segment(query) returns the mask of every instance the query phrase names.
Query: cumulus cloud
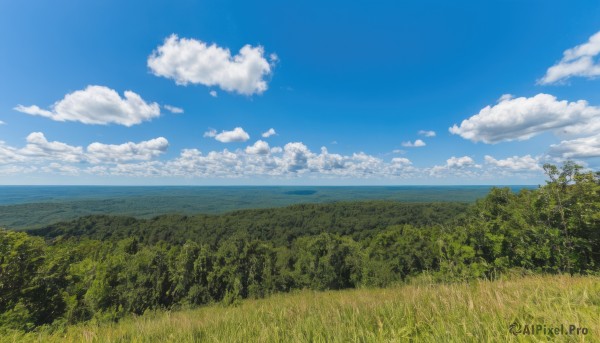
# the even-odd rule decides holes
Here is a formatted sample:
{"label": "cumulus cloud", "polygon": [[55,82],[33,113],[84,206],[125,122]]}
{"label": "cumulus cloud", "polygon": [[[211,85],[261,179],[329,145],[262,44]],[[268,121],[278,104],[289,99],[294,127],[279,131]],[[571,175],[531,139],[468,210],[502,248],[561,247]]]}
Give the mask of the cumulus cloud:
{"label": "cumulus cloud", "polygon": [[218,97],[218,93],[214,90],[212,90],[208,93],[213,97]]}
{"label": "cumulus cloud", "polygon": [[423,141],[419,139],[418,139],[413,142],[407,141],[408,142],[403,142],[402,145],[404,147],[421,147],[426,146],[426,143]]}
{"label": "cumulus cloud", "polygon": [[339,154],[330,154],[326,147],[321,147],[321,153],[317,155],[315,154],[309,154],[309,157],[313,157],[308,163],[309,168],[316,170],[323,171],[332,172],[336,170],[344,170],[347,166],[348,160],[343,156]]}
{"label": "cumulus cloud", "polygon": [[283,149],[283,163],[286,169],[293,172],[297,172],[301,170],[306,170],[308,167],[308,160],[315,155],[309,150],[307,146],[300,142],[292,142],[286,144]]}
{"label": "cumulus cloud", "polygon": [[84,159],[83,148],[73,146],[57,141],[48,141],[43,133],[39,132],[33,132],[26,137],[27,145],[17,153],[24,157],[40,159],[50,159],[68,162],[79,162]]}
{"label": "cumulus cloud", "polygon": [[562,141],[558,144],[551,145],[549,155],[561,157],[564,159],[587,158],[600,157],[600,134],[592,136],[580,138],[572,140],[566,140]]}
{"label": "cumulus cloud", "polygon": [[412,163],[409,159],[396,157],[397,158],[392,158],[391,163],[398,166],[408,166],[412,165]]}
{"label": "cumulus cloud", "polygon": [[244,131],[242,127],[237,127],[230,131],[223,131],[217,135],[216,132],[210,131],[204,134],[208,137],[212,137],[213,133],[215,139],[223,143],[239,142],[243,142],[247,141],[250,137],[248,133]]}
{"label": "cumulus cloud", "polygon": [[569,135],[576,136],[594,132],[600,128],[600,108],[590,105],[584,100],[569,102],[565,100],[560,101],[554,96],[542,93],[530,98],[523,97],[515,98],[509,96],[503,96],[496,105],[483,108],[479,113],[463,121],[459,126],[455,125],[449,128],[450,132],[475,142],[481,141],[485,143],[492,144],[504,141],[525,140],[546,131],[553,131],[559,135]]}
{"label": "cumulus cloud", "polygon": [[447,166],[450,168],[462,168],[466,167],[475,166],[475,164],[474,160],[470,157],[469,156],[457,157],[452,156],[451,158],[447,160]]}
{"label": "cumulus cloud", "polygon": [[417,133],[420,135],[427,137],[434,137],[436,136],[436,132],[435,131],[425,130],[421,130]]}
{"label": "cumulus cloud", "polygon": [[457,157],[453,156],[446,160],[446,165],[436,165],[429,169],[429,175],[434,176],[440,176],[452,174],[452,175],[465,176],[474,176],[474,173],[469,169],[475,168],[479,169],[483,166],[476,164],[474,160],[468,156]]}
{"label": "cumulus cloud", "polygon": [[506,169],[513,171],[541,171],[542,169],[539,163],[539,158],[535,158],[530,155],[508,157],[508,158],[499,160],[492,157],[492,156],[487,155],[484,157],[485,163],[499,168]]}
{"label": "cumulus cloud", "polygon": [[19,153],[18,149],[15,148],[8,145],[3,141],[0,141],[0,165],[3,165],[11,163],[18,163],[26,161],[26,157]]}
{"label": "cumulus cloud", "polygon": [[549,68],[544,76],[537,82],[541,84],[550,84],[559,82],[575,76],[592,78],[600,75],[600,64],[595,59],[600,52],[600,31],[589,38],[588,42],[567,50],[563,54],[563,58],[557,63]]}
{"label": "cumulus cloud", "polygon": [[267,154],[270,152],[270,148],[268,143],[264,141],[260,140],[259,140],[254,143],[254,145],[246,147],[245,152],[249,154]]}
{"label": "cumulus cloud", "polygon": [[267,138],[276,134],[276,131],[272,128],[270,128],[270,129],[263,133],[262,132],[262,137],[265,138]]}
{"label": "cumulus cloud", "polygon": [[174,114],[179,114],[184,113],[184,110],[181,108],[169,105],[164,105],[163,107],[170,112]]}
{"label": "cumulus cloud", "polygon": [[166,151],[169,145],[167,139],[163,137],[159,137],[147,141],[143,141],[138,143],[130,142],[118,145],[100,143],[96,142],[91,144],[87,147],[88,158],[97,163],[105,161],[112,162],[119,162],[139,160],[149,160],[158,156]]}
{"label": "cumulus cloud", "polygon": [[59,170],[63,173],[71,174],[79,165],[100,164],[119,164],[125,162],[150,160],[165,152],[168,147],[168,141],[162,137],[136,143],[130,142],[118,145],[106,144],[95,142],[88,145],[86,149],[80,146],[74,146],[58,141],[49,141],[42,132],[32,132],[26,138],[26,144],[22,149],[9,146],[0,141],[0,164],[22,164],[42,166],[40,170],[45,171]]}
{"label": "cumulus cloud", "polygon": [[226,91],[247,95],[260,94],[267,90],[267,81],[264,79],[272,73],[272,64],[264,57],[264,47],[247,45],[243,46],[237,55],[232,56],[230,50],[213,44],[209,45],[199,40],[179,37],[174,34],[165,39],[164,43],[151,53],[147,62],[148,66],[155,75],[173,79],[178,85],[199,84],[211,87],[216,86]]}
{"label": "cumulus cloud", "polygon": [[123,99],[115,90],[102,86],[90,85],[86,89],[77,91],[68,94],[61,100],[52,105],[50,110],[43,109],[35,105],[28,106],[18,105],[14,109],[20,112],[32,115],[36,115],[46,117],[56,121],[75,121],[87,124],[96,124],[105,125],[113,123],[129,127],[154,118],[160,116],[160,106],[156,103],[147,103],[137,94],[131,91],[125,91]]}

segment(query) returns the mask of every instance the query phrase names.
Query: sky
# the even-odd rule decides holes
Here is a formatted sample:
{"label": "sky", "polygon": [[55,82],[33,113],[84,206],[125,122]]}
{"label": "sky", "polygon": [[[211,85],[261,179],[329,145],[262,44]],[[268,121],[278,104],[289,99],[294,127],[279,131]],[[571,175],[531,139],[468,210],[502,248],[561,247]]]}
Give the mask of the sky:
{"label": "sky", "polygon": [[540,184],[544,182],[543,164],[571,160],[593,170],[600,170],[600,3],[596,1],[503,0],[485,1],[259,1],[56,1],[0,0],[0,184],[193,185],[465,185]]}

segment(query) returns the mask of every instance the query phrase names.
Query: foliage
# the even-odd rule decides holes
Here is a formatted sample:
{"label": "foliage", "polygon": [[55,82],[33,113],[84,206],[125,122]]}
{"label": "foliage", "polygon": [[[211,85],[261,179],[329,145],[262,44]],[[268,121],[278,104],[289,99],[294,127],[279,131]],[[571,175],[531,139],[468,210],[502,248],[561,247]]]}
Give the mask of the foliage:
{"label": "foliage", "polygon": [[460,203],[410,203],[375,201],[367,202],[343,202],[328,204],[304,204],[272,209],[241,210],[219,215],[198,215],[190,216],[174,214],[158,216],[152,219],[139,219],[128,217],[101,215],[87,216],[68,222],[54,224],[41,229],[28,231],[28,233],[49,238],[60,237],[85,237],[98,240],[118,240],[135,236],[141,243],[152,244],[164,241],[170,244],[182,245],[189,240],[217,247],[222,239],[230,237],[240,232],[245,232],[249,238],[272,242],[275,245],[290,245],[296,238],[325,232],[349,236],[356,240],[362,240],[391,225],[410,224],[417,226],[427,226],[448,222],[466,210],[467,205]]}

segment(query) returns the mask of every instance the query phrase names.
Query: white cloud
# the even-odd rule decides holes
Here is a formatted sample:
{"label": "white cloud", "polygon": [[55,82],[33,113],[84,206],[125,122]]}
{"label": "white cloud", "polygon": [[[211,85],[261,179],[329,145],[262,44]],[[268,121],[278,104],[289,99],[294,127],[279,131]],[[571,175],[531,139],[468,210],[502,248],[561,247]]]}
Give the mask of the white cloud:
{"label": "white cloud", "polygon": [[49,159],[75,163],[84,160],[83,148],[73,146],[57,141],[48,141],[43,133],[39,132],[33,132],[26,137],[27,144],[24,148],[19,150],[18,153],[23,157],[37,159]]}
{"label": "white cloud", "polygon": [[457,134],[464,138],[476,142],[481,141],[485,143],[492,144],[504,141],[525,140],[546,131],[552,130],[559,135],[581,135],[594,132],[600,128],[600,108],[589,105],[584,99],[574,102],[560,101],[551,95],[542,93],[530,98],[522,98],[502,97],[497,105],[485,107],[477,114],[463,121],[459,126],[455,125],[448,130],[453,134]]}
{"label": "white cloud", "polygon": [[41,133],[34,133],[28,138],[29,144],[25,148],[17,149],[0,142],[0,174],[41,171],[47,173],[78,175],[83,174],[109,176],[154,177],[190,177],[209,178],[264,177],[287,178],[305,175],[309,177],[344,178],[379,178],[416,176],[416,170],[407,158],[396,158],[387,163],[381,159],[361,152],[348,155],[331,153],[323,146],[320,153],[312,152],[303,142],[291,142],[282,147],[269,147],[268,143],[260,140],[244,149],[213,151],[203,154],[198,149],[184,149],[178,157],[165,161],[153,160],[166,150],[168,142],[162,137],[143,142],[112,145],[95,142],[90,144],[86,150],[58,142],[48,142]]}
{"label": "white cloud", "polygon": [[174,114],[179,114],[184,113],[184,110],[181,108],[169,105],[164,105],[163,107],[167,110]]}
{"label": "white cloud", "polygon": [[541,171],[542,169],[539,163],[539,158],[535,158],[530,155],[509,157],[505,159],[497,160],[491,156],[487,155],[484,158],[486,164],[492,165],[499,168],[506,169],[513,171]]}
{"label": "white cloud", "polygon": [[4,141],[0,141],[0,165],[12,163],[18,163],[26,161],[26,157],[19,153],[18,149],[7,145]]}
{"label": "white cloud", "polygon": [[0,120],[0,125],[5,125],[5,122]]}
{"label": "white cloud", "polygon": [[446,165],[436,165],[428,169],[429,175],[438,177],[443,176],[453,176],[472,177],[476,176],[472,169],[480,169],[482,166],[475,163],[475,162],[471,157],[467,156],[457,157],[453,156],[446,160]]}
{"label": "white cloud", "polygon": [[214,90],[212,90],[208,93],[213,97],[218,97],[218,93]]}
{"label": "white cloud", "polygon": [[418,139],[414,141],[414,143],[409,141],[405,142],[402,143],[402,146],[405,147],[421,147],[426,146],[426,143],[423,141],[419,139]]}
{"label": "white cloud", "polygon": [[7,146],[4,142],[0,142],[0,164],[15,164],[42,165],[41,171],[61,170],[61,173],[75,174],[73,168],[86,164],[109,164],[114,163],[118,164],[123,162],[149,160],[156,157],[165,152],[168,147],[168,141],[162,137],[136,143],[130,142],[118,145],[105,144],[96,142],[92,143],[85,149],[80,146],[73,146],[59,141],[48,141],[44,134],[40,132],[31,132],[26,139],[27,144],[21,149]]}
{"label": "white cloud", "polygon": [[270,128],[270,129],[263,133],[262,132],[262,137],[265,138],[267,138],[276,134],[276,131],[272,128]]}
{"label": "white cloud", "polygon": [[447,160],[447,167],[452,168],[462,168],[466,167],[475,166],[475,164],[474,160],[470,157],[469,156],[457,157],[452,156],[451,158]]}
{"label": "white cloud", "polygon": [[217,133],[218,132],[214,129],[209,129],[208,131],[204,132],[203,137],[213,138],[216,137]]}
{"label": "white cloud", "polygon": [[420,135],[427,137],[434,137],[436,136],[436,132],[435,131],[421,130],[417,133]]}
{"label": "white cloud", "polygon": [[549,68],[544,76],[538,82],[541,84],[550,84],[565,80],[571,77],[576,76],[592,78],[600,75],[600,65],[594,59],[600,52],[600,31],[589,38],[588,42],[567,50],[563,54],[563,58],[557,63]]}
{"label": "white cloud", "polygon": [[264,141],[260,140],[259,140],[254,143],[254,145],[246,147],[245,152],[249,154],[267,154],[270,152],[270,148],[268,143]]}
{"label": "white cloud", "polygon": [[118,162],[140,160],[149,160],[158,156],[166,151],[169,145],[168,141],[163,136],[150,140],[137,143],[129,142],[119,145],[105,144],[96,142],[91,144],[87,147],[88,158],[94,163],[107,162]]}
{"label": "white cloud", "polygon": [[111,145],[97,142],[89,144],[87,149],[60,142],[48,141],[42,133],[34,132],[28,136],[26,146],[19,149],[0,141],[0,175],[21,175],[29,173],[54,174],[58,175],[149,178],[200,179],[264,178],[286,180],[297,178],[318,179],[404,180],[409,179],[422,183],[429,183],[431,177],[451,179],[462,178],[466,180],[497,180],[499,176],[515,175],[540,177],[541,173],[535,166],[538,159],[527,156],[497,160],[487,155],[485,167],[477,164],[470,156],[451,157],[442,165],[418,168],[407,158],[397,157],[387,160],[361,152],[346,154],[333,153],[323,146],[319,152],[311,151],[303,142],[291,142],[282,147],[269,147],[268,143],[260,140],[249,146],[233,150],[211,151],[203,154],[199,149],[183,149],[178,156],[167,160],[157,159],[167,150],[168,141],[161,137],[136,143],[131,142]]}
{"label": "white cloud", "polygon": [[232,56],[230,50],[220,47],[215,44],[208,45],[204,42],[195,39],[181,38],[173,34],[164,41],[163,45],[159,46],[149,57],[147,62],[148,66],[155,75],[173,79],[178,85],[199,84],[211,87],[217,86],[226,91],[235,92],[246,95],[261,94],[267,89],[267,81],[264,79],[272,73],[272,65],[264,56],[264,50],[262,46],[253,47],[249,45],[242,47],[237,55]]}
{"label": "white cloud", "polygon": [[584,158],[600,157],[600,134],[594,136],[562,141],[558,144],[551,145],[550,148],[549,154],[553,156],[559,156],[565,159]]}
{"label": "white cloud", "polygon": [[312,170],[325,171],[332,173],[338,171],[342,171],[348,167],[348,159],[341,155],[337,154],[333,154],[329,153],[326,147],[321,147],[321,154],[318,155],[310,153],[306,155],[311,159],[307,164]]}
{"label": "white cloud", "polygon": [[242,162],[241,155],[231,152],[226,149],[220,152],[212,151],[205,155],[197,149],[183,149],[179,157],[165,163],[162,169],[166,175],[189,177],[221,177],[228,178],[238,177],[245,174]]}
{"label": "white cloud", "polygon": [[309,150],[307,146],[300,142],[292,142],[286,144],[283,149],[283,163],[284,169],[292,172],[296,172],[308,169],[308,160],[315,155]]}
{"label": "white cloud", "polygon": [[412,163],[409,159],[396,157],[397,158],[392,158],[391,163],[392,161],[392,164],[400,166],[408,166],[412,165]]}
{"label": "white cloud", "polygon": [[94,86],[92,85],[83,90],[79,90],[68,94],[61,100],[52,105],[50,110],[45,110],[35,105],[29,106],[18,105],[14,109],[20,112],[32,115],[37,115],[49,118],[56,121],[75,121],[87,124],[97,124],[104,125],[113,123],[123,125],[128,127],[146,121],[150,120],[160,115],[160,106],[156,103],[147,103],[137,94],[131,91],[125,91],[123,99],[115,90],[102,86]]}
{"label": "white cloud", "polygon": [[25,166],[26,165],[17,165],[13,164],[7,165],[1,165],[2,161],[0,161],[0,175],[10,176],[14,176],[18,175],[20,176],[38,171],[38,167],[29,165]]}
{"label": "white cloud", "polygon": [[[225,143],[236,142],[243,142],[247,141],[250,137],[248,133],[244,131],[242,127],[237,127],[230,131],[223,131],[220,133],[215,135],[214,138],[218,141]],[[208,133],[212,135],[212,131]]]}
{"label": "white cloud", "polygon": [[510,94],[503,94],[497,101],[497,102],[501,102],[513,99],[514,97],[514,95]]}

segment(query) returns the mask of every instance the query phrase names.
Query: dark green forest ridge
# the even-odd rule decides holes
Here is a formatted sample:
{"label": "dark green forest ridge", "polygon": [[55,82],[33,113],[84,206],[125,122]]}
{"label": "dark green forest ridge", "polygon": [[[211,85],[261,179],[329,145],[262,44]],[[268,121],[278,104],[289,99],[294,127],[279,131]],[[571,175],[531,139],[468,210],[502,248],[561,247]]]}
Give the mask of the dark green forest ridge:
{"label": "dark green forest ridge", "polygon": [[196,216],[168,215],[148,220],[124,217],[90,216],[28,232],[0,230],[0,332],[36,330],[44,325],[57,330],[81,321],[115,321],[132,314],[141,314],[153,310],[184,308],[213,303],[236,304],[243,298],[261,298],[271,294],[298,289],[327,290],[382,286],[413,279],[425,274],[437,281],[450,282],[474,279],[496,279],[507,273],[596,274],[600,272],[600,173],[586,172],[573,163],[566,163],[561,169],[546,164],[547,184],[535,190],[522,189],[518,194],[507,188],[495,188],[484,198],[469,206],[461,204],[407,204],[388,202],[339,203],[323,205],[299,205],[277,209],[239,211],[217,216],[200,215]]}
{"label": "dark green forest ridge", "polygon": [[224,239],[242,233],[250,239],[268,241],[276,246],[288,245],[299,237],[328,233],[350,236],[358,241],[370,236],[392,225],[408,224],[419,227],[447,223],[454,220],[468,209],[468,205],[461,203],[407,203],[383,201],[371,201],[367,202],[341,202],[330,204],[302,204],[279,208],[247,210],[241,210],[219,215],[198,215],[190,216],[177,214],[163,215],[150,219],[137,219],[132,217],[99,215],[86,216],[72,221],[59,223],[40,229],[27,231],[30,234],[47,238],[64,237],[75,237],[102,240],[117,240],[134,236],[140,243],[154,244],[163,241],[169,244],[182,244],[189,240],[215,247]]}

